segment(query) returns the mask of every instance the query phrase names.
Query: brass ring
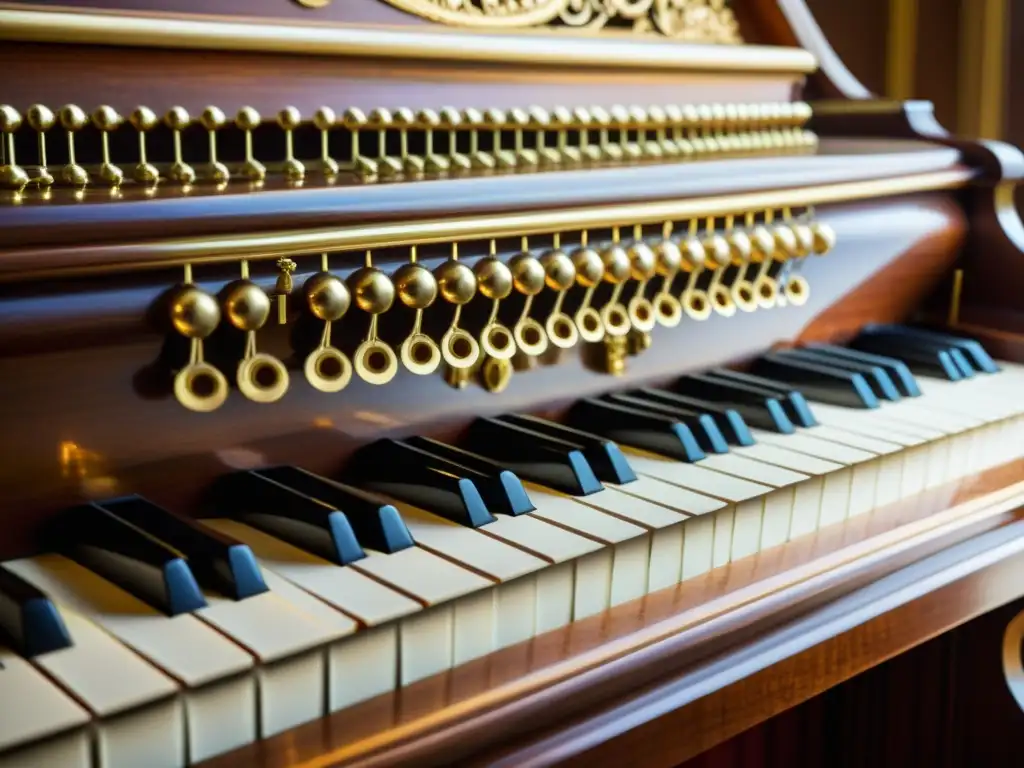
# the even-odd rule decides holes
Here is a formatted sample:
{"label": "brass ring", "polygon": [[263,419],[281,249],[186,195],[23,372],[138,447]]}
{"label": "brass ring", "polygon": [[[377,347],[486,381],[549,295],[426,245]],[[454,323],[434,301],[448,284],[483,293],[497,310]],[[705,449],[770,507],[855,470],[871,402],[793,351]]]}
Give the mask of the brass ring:
{"label": "brass ring", "polygon": [[795,306],[802,306],[806,304],[810,295],[810,287],[808,281],[801,275],[797,275],[790,278],[784,289],[785,296],[789,302]]}
{"label": "brass ring", "polygon": [[620,303],[615,303],[604,306],[601,311],[601,318],[606,331],[607,335],[615,337],[625,336],[630,329],[630,324],[628,314],[625,308]]}
{"label": "brass ring", "polygon": [[694,290],[684,295],[684,311],[690,318],[700,321],[707,320],[710,316],[712,312],[711,303],[706,292],[702,290]]}
{"label": "brass ring", "polygon": [[206,413],[216,410],[226,401],[228,394],[228,383],[221,371],[211,364],[205,362],[191,363],[180,370],[174,379],[174,395],[181,405],[195,412]]}
{"label": "brass ring", "polygon": [[238,388],[245,397],[254,402],[266,404],[280,400],[289,387],[289,374],[283,363],[277,358],[265,353],[257,353],[240,361],[237,372],[237,380]]}
{"label": "brass ring", "polygon": [[354,356],[354,366],[356,374],[366,382],[376,385],[382,385],[392,381],[398,370],[398,358],[390,346],[378,340],[365,340],[356,350]]}
{"label": "brass ring", "polygon": [[654,304],[657,322],[664,327],[672,328],[678,326],[682,319],[682,307],[678,299],[670,294],[666,293],[661,293],[655,297]]}
{"label": "brass ring", "polygon": [[441,354],[445,362],[452,368],[459,370],[469,368],[476,364],[480,355],[480,346],[476,339],[468,332],[460,328],[453,327],[448,330],[441,339]]}
{"label": "brass ring", "polygon": [[483,351],[488,357],[499,360],[509,360],[515,355],[516,347],[512,332],[505,326],[496,322],[486,326],[481,333],[481,346]]}
{"label": "brass ring", "polygon": [[545,322],[545,330],[552,344],[561,349],[568,349],[573,347],[579,342],[579,332],[569,316],[561,311],[550,315]]}
{"label": "brass ring", "polygon": [[637,295],[630,300],[627,306],[627,312],[632,328],[645,333],[653,330],[657,323],[656,313],[651,302],[643,296]]}
{"label": "brass ring", "polygon": [[544,354],[548,347],[548,337],[542,325],[533,318],[527,317],[520,320],[512,330],[518,347],[525,354],[531,356],[538,356]]}
{"label": "brass ring", "polygon": [[733,300],[738,309],[744,312],[752,312],[756,310],[758,305],[756,299],[754,284],[749,281],[744,280],[734,283],[731,289],[731,292]]}
{"label": "brass ring", "polygon": [[760,308],[765,309],[769,309],[775,306],[778,300],[778,286],[774,279],[767,277],[763,277],[755,281],[754,286],[755,301]]}
{"label": "brass ring", "polygon": [[429,375],[436,371],[441,362],[441,353],[439,347],[429,335],[421,333],[415,333],[406,338],[400,347],[399,352],[403,366],[416,375]]}
{"label": "brass ring", "polygon": [[588,306],[577,311],[574,321],[581,338],[585,341],[591,343],[595,343],[601,341],[605,335],[605,328],[599,312],[592,307]]}
{"label": "brass ring", "polygon": [[339,350],[333,347],[328,346],[318,348],[308,355],[304,364],[304,372],[307,380],[314,389],[327,393],[336,393],[344,389],[351,381],[353,369],[351,362],[347,356]]}
{"label": "brass ring", "polygon": [[736,313],[736,307],[730,292],[724,285],[719,284],[714,286],[710,293],[710,297],[713,310],[718,314],[727,317],[733,317]]}

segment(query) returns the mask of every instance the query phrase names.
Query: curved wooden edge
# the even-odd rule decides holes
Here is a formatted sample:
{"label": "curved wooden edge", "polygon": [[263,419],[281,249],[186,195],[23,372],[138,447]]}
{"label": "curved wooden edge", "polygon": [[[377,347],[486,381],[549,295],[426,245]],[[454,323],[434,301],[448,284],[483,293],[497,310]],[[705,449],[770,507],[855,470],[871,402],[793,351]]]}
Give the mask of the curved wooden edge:
{"label": "curved wooden edge", "polygon": [[[243,764],[264,768],[291,766],[318,768],[337,765],[386,766],[452,764],[537,733],[588,716],[588,711],[628,705],[638,691],[702,668],[709,659],[729,651],[735,663],[742,661],[742,645],[773,633],[780,625],[822,608],[918,560],[1016,519],[1012,511],[1024,502],[1024,460],[933,491],[712,572],[704,576],[471,663],[397,692],[207,762],[206,768]],[[588,738],[573,736],[571,750],[562,745],[552,752],[562,758],[589,748]],[[724,678],[702,684],[702,695],[710,695],[736,681]],[[870,602],[865,620],[892,609],[883,602]],[[638,727],[649,718],[633,714],[619,725]],[[558,727],[558,734],[578,733]],[[780,654],[774,664],[793,654]],[[509,765],[534,764],[531,759]],[[747,667],[744,677],[758,670]]]}

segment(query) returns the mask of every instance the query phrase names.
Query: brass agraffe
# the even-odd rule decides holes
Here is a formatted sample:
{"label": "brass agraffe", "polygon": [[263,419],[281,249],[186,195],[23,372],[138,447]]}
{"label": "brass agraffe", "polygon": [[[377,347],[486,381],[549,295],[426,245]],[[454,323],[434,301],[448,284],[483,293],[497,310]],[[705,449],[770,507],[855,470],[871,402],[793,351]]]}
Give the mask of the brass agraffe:
{"label": "brass agraffe", "polygon": [[[807,257],[825,255],[835,245],[835,232],[806,205],[799,212],[789,207],[663,221],[659,228],[603,222],[590,230],[562,230],[521,238],[516,252],[498,254],[497,236],[447,244],[447,258],[431,270],[419,261],[418,249],[428,243],[412,244],[407,263],[388,267],[375,265],[370,251],[346,280],[329,269],[326,252],[302,286],[304,305],[299,321],[320,329],[319,342],[310,351],[303,325],[290,336],[308,384],[322,393],[338,393],[348,385],[354,373],[370,385],[386,385],[403,369],[418,376],[440,372],[447,384],[460,389],[475,384],[495,394],[511,386],[514,372],[557,362],[564,353],[579,347],[585,363],[611,374],[622,374],[630,357],[641,354],[657,341],[658,328],[672,328],[687,320],[700,323],[710,317],[807,304],[811,287],[800,270]],[[213,410],[226,399],[226,379],[202,358],[202,342],[223,320],[245,334],[245,348],[234,362],[239,392],[254,402],[274,402],[288,389],[288,373],[282,361],[255,350],[255,335],[271,317],[274,295],[280,301],[292,292],[292,273],[309,274],[308,254],[277,260],[278,280],[270,296],[249,277],[247,259],[241,262],[242,277],[221,290],[221,303],[192,285],[190,264],[185,283],[172,291],[169,321],[173,331],[192,340],[189,362],[176,373],[175,392],[181,404],[195,411]],[[388,315],[396,302],[414,312],[412,326],[401,341],[402,316]],[[294,316],[278,303],[278,322],[291,322]],[[365,315],[349,326],[352,304]],[[514,302],[505,315],[506,325],[498,311],[504,302]],[[435,248],[429,258],[436,264],[439,254]],[[341,350],[355,348],[352,360]],[[437,321],[425,322],[428,311]]]}
{"label": "brass agraffe", "polygon": [[[792,154],[816,150],[818,137],[805,127],[813,112],[805,102],[783,103],[572,107],[495,109],[373,109],[368,114],[353,106],[338,113],[326,105],[307,116],[291,105],[280,109],[272,123],[251,107],[242,107],[233,118],[234,131],[225,131],[228,121],[223,110],[211,105],[195,116],[179,105],[164,110],[162,119],[149,107],[139,106],[125,119],[109,106],[101,105],[88,114],[77,105],[66,105],[55,111],[67,137],[69,161],[55,183],[78,188],[93,184],[117,188],[123,183],[150,187],[165,179],[186,187],[199,182],[213,185],[244,184],[257,188],[270,176],[277,176],[291,186],[300,186],[314,173],[331,180],[340,173],[353,174],[365,180],[448,176],[487,171],[605,165],[626,161],[681,162],[714,157]],[[55,181],[46,168],[46,133],[55,125],[54,112],[43,105],[32,105],[24,115],[11,105],[0,105],[0,187],[21,191],[28,187],[46,189]],[[257,158],[252,136],[257,128],[278,132],[276,156]],[[24,132],[34,133],[35,157],[14,164],[14,138]],[[349,133],[346,156],[330,157],[330,134],[341,131]],[[90,165],[75,162],[77,148],[100,156],[101,162]],[[184,137],[204,134],[206,149],[196,152]],[[245,159],[228,164],[219,158],[229,152]],[[115,140],[126,132],[135,134],[128,142]],[[169,147],[159,158],[152,145]],[[422,155],[410,151],[411,146],[423,146]],[[170,141],[152,141],[160,133]],[[123,147],[136,145],[138,150],[126,152]],[[117,147],[121,157],[111,157]]]}
{"label": "brass agraffe", "polygon": [[[593,32],[616,26],[625,26],[635,32],[652,33],[690,42],[737,44],[743,43],[737,22],[726,0],[534,0],[528,3],[521,0],[384,0],[395,7],[433,21],[453,26],[486,29],[534,28],[539,27],[581,29]],[[297,0],[308,7],[324,7],[330,0]]]}

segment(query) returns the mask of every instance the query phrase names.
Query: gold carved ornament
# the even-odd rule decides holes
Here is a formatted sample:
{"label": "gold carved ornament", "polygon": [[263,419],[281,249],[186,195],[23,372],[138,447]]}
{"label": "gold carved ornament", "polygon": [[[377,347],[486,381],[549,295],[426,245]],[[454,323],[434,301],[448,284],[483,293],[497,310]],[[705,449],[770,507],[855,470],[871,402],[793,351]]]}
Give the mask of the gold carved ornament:
{"label": "gold carved ornament", "polygon": [[[523,29],[551,26],[597,31],[607,27],[627,27],[638,33],[655,33],[671,38],[691,42],[743,44],[736,19],[726,0],[384,0],[399,9],[435,22],[460,27],[480,28]],[[329,4],[330,0],[298,0],[302,5],[319,9]]]}

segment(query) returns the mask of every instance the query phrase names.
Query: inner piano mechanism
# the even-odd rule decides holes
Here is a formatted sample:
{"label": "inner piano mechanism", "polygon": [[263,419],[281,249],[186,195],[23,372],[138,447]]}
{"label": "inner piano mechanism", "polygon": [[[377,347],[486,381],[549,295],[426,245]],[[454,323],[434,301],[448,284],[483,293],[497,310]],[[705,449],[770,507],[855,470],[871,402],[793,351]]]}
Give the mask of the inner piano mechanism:
{"label": "inner piano mechanism", "polygon": [[22,112],[10,105],[0,105],[0,187],[42,196],[54,185],[78,189],[91,185],[118,189],[124,184],[153,189],[161,182],[187,187],[193,184],[248,187],[276,177],[295,187],[313,176],[320,183],[333,183],[343,174],[365,179],[411,179],[480,172],[505,172],[651,161],[679,161],[814,151],[818,137],[806,128],[812,109],[804,102],[638,106],[477,109],[334,109],[325,106],[304,117],[295,107],[285,107],[267,121],[252,107],[243,107],[229,120],[224,111],[211,105],[195,116],[179,105],[159,112],[142,105],[124,116],[108,105],[88,112],[73,103],[55,109],[36,103]]}

